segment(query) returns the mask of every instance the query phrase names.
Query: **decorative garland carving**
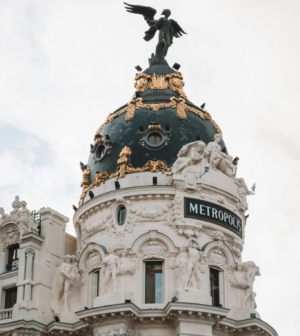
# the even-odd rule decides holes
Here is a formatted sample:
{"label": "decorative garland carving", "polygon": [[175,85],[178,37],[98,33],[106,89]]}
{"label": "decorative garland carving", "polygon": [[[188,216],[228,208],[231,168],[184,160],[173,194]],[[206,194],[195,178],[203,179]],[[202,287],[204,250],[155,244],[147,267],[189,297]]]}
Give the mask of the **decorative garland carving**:
{"label": "decorative garland carving", "polygon": [[134,116],[135,111],[141,108],[149,109],[157,112],[162,109],[171,107],[172,108],[176,108],[178,117],[182,120],[186,119],[186,111],[189,111],[197,115],[201,118],[205,120],[209,120],[213,124],[219,134],[223,133],[220,128],[207,111],[201,111],[188,105],[183,97],[177,98],[174,96],[170,98],[170,102],[168,103],[148,104],[144,104],[141,98],[132,99],[127,105],[126,107],[122,109],[115,113],[109,115],[104,123],[100,126],[96,132],[96,134],[99,134],[106,122],[112,122],[116,118],[120,116],[121,114],[126,113],[125,118],[126,121],[132,120]]}

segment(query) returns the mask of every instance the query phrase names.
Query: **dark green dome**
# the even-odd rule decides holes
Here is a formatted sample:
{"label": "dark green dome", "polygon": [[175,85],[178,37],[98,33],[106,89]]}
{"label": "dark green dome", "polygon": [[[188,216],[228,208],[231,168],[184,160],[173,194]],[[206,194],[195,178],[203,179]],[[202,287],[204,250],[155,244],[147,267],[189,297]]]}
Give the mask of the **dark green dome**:
{"label": "dark green dome", "polygon": [[[169,107],[161,108],[156,111],[151,108],[141,107],[136,108],[133,116],[130,120],[126,120],[126,112],[119,114],[127,105],[124,105],[109,116],[110,122],[105,123],[99,133],[103,141],[97,145],[95,144],[88,161],[88,165],[90,168],[90,182],[94,181],[95,173],[105,171],[110,174],[117,171],[119,155],[124,146],[129,147],[132,153],[130,158],[132,166],[135,168],[144,166],[147,161],[155,159],[163,161],[168,167],[172,166],[177,158],[178,151],[186,144],[200,139],[206,143],[213,141],[214,136],[218,131],[210,119],[203,119],[195,113],[206,113],[200,108],[194,105],[185,98],[184,102],[187,108],[185,112],[187,117],[184,120],[179,117],[176,107]],[[180,100],[180,95],[169,87],[164,89],[153,89],[149,88],[137,94],[137,98],[143,105],[148,104],[166,104],[170,103],[170,98]],[[171,74],[178,74],[175,70],[171,68],[166,64],[155,64],[144,70],[143,74],[163,76]],[[157,124],[161,127],[158,132],[152,132],[148,126]],[[220,142],[223,152],[227,152],[224,142]]]}

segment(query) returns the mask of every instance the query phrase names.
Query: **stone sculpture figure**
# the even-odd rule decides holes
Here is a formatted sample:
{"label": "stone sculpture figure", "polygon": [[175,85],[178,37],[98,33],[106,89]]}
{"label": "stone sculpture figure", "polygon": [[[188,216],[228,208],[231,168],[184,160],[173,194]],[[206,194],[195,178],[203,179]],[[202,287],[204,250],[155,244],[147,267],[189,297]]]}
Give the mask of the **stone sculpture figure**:
{"label": "stone sculpture figure", "polygon": [[[234,278],[231,282],[232,287],[243,289],[245,290],[245,294],[243,299],[241,303],[241,306],[245,308],[249,308],[254,311],[257,307],[255,300],[256,293],[253,291],[253,287],[255,279],[256,276],[260,275],[259,269],[260,268],[256,266],[254,262],[250,261],[241,264],[236,266],[236,271],[234,274]],[[237,273],[241,273],[242,272],[244,274],[243,279],[239,279]]]}
{"label": "stone sculpture figure", "polygon": [[176,286],[178,291],[182,291],[184,289],[185,283],[186,271],[187,261],[189,256],[188,253],[187,244],[184,245],[184,246],[180,248],[180,251],[176,259],[176,265],[175,270],[176,274],[177,282]]}
{"label": "stone sculpture figure", "polygon": [[209,153],[206,148],[206,144],[202,141],[197,141],[188,144],[182,147],[178,153],[178,158],[175,162],[173,166],[172,170],[174,174],[179,174],[186,168],[190,166],[196,167],[195,168],[200,174],[201,168],[207,161],[207,159],[209,155]]}
{"label": "stone sculpture figure", "polygon": [[248,209],[247,196],[249,195],[253,195],[254,193],[253,191],[249,190],[243,178],[235,178],[235,181],[234,181],[238,188],[238,193],[240,196],[240,202],[238,205],[241,210],[245,211]]}
{"label": "stone sculpture figure", "polygon": [[5,213],[4,208],[0,207],[0,225],[7,220],[10,219],[10,216],[6,214]]}
{"label": "stone sculpture figure", "polygon": [[200,291],[200,271],[199,264],[201,256],[200,251],[199,253],[200,248],[198,242],[193,238],[189,238],[189,241],[180,248],[180,251],[176,259],[176,264],[175,269],[177,282],[176,285],[176,289],[179,291],[185,290],[187,291],[193,289]]}
{"label": "stone sculpture figure", "polygon": [[185,280],[185,290],[189,290],[193,275],[195,276],[196,280],[197,289],[200,290],[200,271],[198,267],[198,264],[202,255],[199,252],[200,248],[198,243],[194,238],[190,238],[187,246],[188,254],[189,258],[187,262],[187,268]]}
{"label": "stone sculpture figure", "polygon": [[66,255],[63,259],[62,265],[56,269],[55,275],[54,277],[51,296],[52,296],[51,303],[51,308],[54,312],[55,316],[62,312],[74,312],[80,309],[79,303],[80,275],[78,271],[77,265],[76,256],[72,255]]}
{"label": "stone sculpture figure", "polygon": [[219,170],[221,171],[228,176],[231,177],[235,176],[237,166],[232,163],[232,157],[226,154],[221,151],[221,147],[218,143],[222,140],[222,135],[218,133],[214,135],[214,141],[209,143],[208,144],[206,149],[210,153],[209,160],[210,165],[212,170]]}
{"label": "stone sculpture figure", "polygon": [[25,201],[22,201],[21,204],[21,210],[19,210],[16,216],[16,220],[18,224],[20,224],[23,230],[23,233],[31,232],[38,233],[38,224],[35,220],[31,214],[31,212],[26,208],[27,204]]}
{"label": "stone sculpture figure", "polygon": [[157,20],[153,19],[157,11],[153,8],[144,6],[136,5],[132,5],[125,2],[126,10],[130,13],[139,14],[144,16],[144,18],[150,27],[147,32],[146,30],[144,40],[148,41],[152,39],[157,31],[159,31],[158,42],[156,49],[156,58],[163,59],[167,55],[168,49],[173,43],[173,37],[180,38],[182,34],[186,34],[177,22],[173,19],[169,19],[171,12],[169,9],[166,9],[160,14],[164,16]]}
{"label": "stone sculpture figure", "polygon": [[103,259],[103,264],[105,268],[104,276],[105,286],[105,294],[109,294],[109,286],[110,278],[112,281],[112,285],[113,293],[117,293],[117,274],[119,263],[119,259],[117,255],[115,255],[112,248],[111,248],[109,249],[108,250],[108,255],[106,255]]}
{"label": "stone sculpture figure", "polygon": [[128,251],[124,250],[120,253],[119,263],[118,274],[120,276],[121,284],[121,290],[122,292],[131,293],[133,292],[132,286],[131,275],[135,272],[135,268],[132,264],[130,258],[127,257],[127,252]]}

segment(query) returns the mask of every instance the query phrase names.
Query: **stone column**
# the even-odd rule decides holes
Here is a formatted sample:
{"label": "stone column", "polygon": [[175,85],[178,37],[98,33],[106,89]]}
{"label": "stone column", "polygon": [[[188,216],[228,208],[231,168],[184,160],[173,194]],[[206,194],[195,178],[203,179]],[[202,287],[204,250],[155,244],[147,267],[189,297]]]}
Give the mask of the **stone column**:
{"label": "stone column", "polygon": [[[33,248],[29,248],[25,250],[26,258],[26,263],[25,280],[27,280],[31,281],[32,279],[33,263],[33,259],[35,252]],[[26,284],[25,283],[25,287],[24,300],[31,300],[31,288],[32,286],[30,282]]]}

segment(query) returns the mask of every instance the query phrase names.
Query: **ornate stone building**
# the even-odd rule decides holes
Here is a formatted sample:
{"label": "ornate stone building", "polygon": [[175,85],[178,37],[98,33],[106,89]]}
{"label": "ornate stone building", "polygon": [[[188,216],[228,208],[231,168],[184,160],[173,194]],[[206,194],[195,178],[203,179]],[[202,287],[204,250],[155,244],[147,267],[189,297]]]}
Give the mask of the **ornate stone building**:
{"label": "ornate stone building", "polygon": [[223,140],[220,128],[205,109],[190,102],[185,94],[183,78],[176,64],[171,68],[158,53],[149,60],[149,67],[136,75],[135,93],[129,103],[113,112],[95,133],[87,164],[80,163],[83,174],[81,185],[82,193],[73,220],[77,238],[65,233],[67,218],[48,207],[33,215],[17,197],[12,204],[13,209],[8,215],[0,207],[1,270],[0,274],[1,290],[0,335],[95,335],[99,336],[126,335],[130,336],[245,335],[276,336],[276,331],[262,319],[256,309],[254,286],[255,278],[260,275],[259,267],[252,261],[241,261],[246,227],[247,196],[254,193],[255,185],[250,191],[243,178],[238,177],[237,166],[238,158],[230,156]]}

